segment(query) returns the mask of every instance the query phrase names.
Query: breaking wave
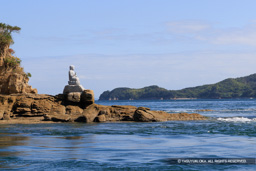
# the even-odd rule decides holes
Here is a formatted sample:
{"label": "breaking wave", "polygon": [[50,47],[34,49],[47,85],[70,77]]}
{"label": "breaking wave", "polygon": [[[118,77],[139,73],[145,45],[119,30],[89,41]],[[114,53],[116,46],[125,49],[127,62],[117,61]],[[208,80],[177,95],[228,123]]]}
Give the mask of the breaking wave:
{"label": "breaking wave", "polygon": [[231,117],[227,118],[218,118],[216,119],[220,121],[231,122],[256,122],[256,118],[252,118],[252,119],[244,117]]}

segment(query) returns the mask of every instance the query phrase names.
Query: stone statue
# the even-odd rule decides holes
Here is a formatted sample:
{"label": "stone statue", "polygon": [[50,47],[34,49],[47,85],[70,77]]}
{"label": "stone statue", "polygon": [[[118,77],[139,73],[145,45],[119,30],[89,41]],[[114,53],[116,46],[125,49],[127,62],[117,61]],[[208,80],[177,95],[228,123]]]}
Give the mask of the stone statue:
{"label": "stone statue", "polygon": [[75,71],[74,70],[75,67],[72,65],[70,66],[69,75],[69,80],[68,84],[71,85],[80,85],[80,82],[78,76],[77,76]]}
{"label": "stone statue", "polygon": [[80,93],[80,94],[85,90],[81,84],[80,86],[80,82],[78,77],[77,76],[75,71],[74,70],[75,67],[72,64],[70,67],[69,74],[69,78],[68,85],[66,85],[63,91],[63,94],[76,93]]}

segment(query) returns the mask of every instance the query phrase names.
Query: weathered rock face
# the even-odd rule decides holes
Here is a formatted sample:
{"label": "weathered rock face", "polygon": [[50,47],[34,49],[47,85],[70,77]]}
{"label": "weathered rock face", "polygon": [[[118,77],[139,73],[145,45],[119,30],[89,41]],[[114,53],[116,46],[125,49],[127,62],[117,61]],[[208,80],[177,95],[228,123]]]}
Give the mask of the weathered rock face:
{"label": "weathered rock face", "polygon": [[164,112],[155,111],[151,111],[150,109],[142,107],[140,107],[135,111],[134,115],[134,119],[135,121],[148,122],[166,121],[168,120],[169,114]]}
{"label": "weathered rock face", "polygon": [[63,97],[64,102],[66,106],[69,105],[78,106],[84,109],[88,106],[92,104],[94,104],[95,100],[94,102],[94,94],[92,90],[84,90],[81,92],[71,92],[67,94],[62,95]]}
{"label": "weathered rock face", "polygon": [[80,103],[80,101],[81,93],[79,92],[72,92],[70,93],[69,93],[66,95],[67,101],[76,103]]}
{"label": "weathered rock face", "polygon": [[135,121],[146,122],[156,122],[160,121],[177,120],[204,120],[207,118],[199,114],[193,113],[194,114],[183,113],[179,113],[171,114],[161,111],[150,111],[152,110],[145,108],[141,108],[141,107],[137,109],[134,114],[134,119]]}
{"label": "weathered rock face", "polygon": [[37,94],[37,90],[32,88],[29,84],[28,86],[28,79],[25,75],[21,74],[13,73],[12,74],[0,75],[0,94],[9,94],[26,93],[30,93]]}
{"label": "weathered rock face", "polygon": [[[71,105],[65,102],[65,96],[63,95],[52,96],[48,95],[29,94],[23,95],[19,94],[13,95],[0,95],[0,120],[3,119],[7,120],[9,119],[23,117],[36,117],[40,118],[43,116],[45,121],[64,122],[83,122],[87,123],[94,122],[102,122],[125,121],[152,122],[174,120],[204,120],[207,118],[198,114],[189,114],[185,113],[175,114],[171,114],[161,111],[151,111],[149,108],[141,107],[138,108],[134,106],[120,106],[116,105],[110,106],[106,106],[100,105],[93,103],[89,105],[84,108],[80,106],[80,103],[78,103]],[[87,97],[84,99],[88,101]]]}
{"label": "weathered rock face", "polygon": [[10,58],[14,58],[13,57],[9,55],[10,56],[2,57],[1,56],[0,69],[0,94],[7,94],[28,93],[37,94],[37,90],[32,88],[28,83],[29,79],[25,72],[23,70],[19,65],[14,68],[9,68],[4,65],[4,59],[8,57]]}
{"label": "weathered rock face", "polygon": [[67,106],[66,107],[66,114],[71,115],[81,115],[83,111],[83,109],[79,108],[81,107],[69,105]]}
{"label": "weathered rock face", "polygon": [[88,106],[94,103],[95,102],[94,99],[94,94],[93,90],[83,90],[82,94],[81,95],[81,100],[80,102],[82,107],[85,108],[87,107],[85,106]]}

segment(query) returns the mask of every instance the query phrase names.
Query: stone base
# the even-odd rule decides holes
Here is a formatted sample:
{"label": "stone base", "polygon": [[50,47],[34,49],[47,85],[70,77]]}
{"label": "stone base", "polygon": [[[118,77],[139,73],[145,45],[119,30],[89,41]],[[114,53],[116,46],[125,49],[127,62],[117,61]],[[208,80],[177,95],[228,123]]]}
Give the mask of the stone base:
{"label": "stone base", "polygon": [[81,101],[80,99],[81,105],[84,109],[85,108],[90,105],[94,103],[94,94],[93,90],[84,90],[81,95]]}
{"label": "stone base", "polygon": [[63,91],[63,94],[67,94],[73,92],[71,93],[76,92],[81,92],[82,93],[84,89],[82,85],[66,85]]}
{"label": "stone base", "polygon": [[68,81],[68,84],[71,85],[79,85],[80,83],[76,81]]}

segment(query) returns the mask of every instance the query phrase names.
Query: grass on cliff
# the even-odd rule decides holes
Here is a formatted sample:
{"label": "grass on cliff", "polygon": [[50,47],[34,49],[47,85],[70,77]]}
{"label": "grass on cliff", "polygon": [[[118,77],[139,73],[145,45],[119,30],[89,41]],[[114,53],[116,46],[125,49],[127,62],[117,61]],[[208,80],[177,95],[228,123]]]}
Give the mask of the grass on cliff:
{"label": "grass on cliff", "polygon": [[14,43],[12,36],[12,32],[18,32],[22,29],[19,27],[15,26],[11,26],[7,24],[3,23],[0,23],[0,56],[4,56],[5,58],[5,54],[6,56],[8,49],[9,51],[9,46]]}
{"label": "grass on cliff", "polygon": [[17,57],[16,57],[12,55],[16,52],[12,49],[8,47],[14,43],[12,36],[13,31],[14,32],[18,32],[22,29],[20,27],[16,26],[11,26],[7,24],[3,23],[0,23],[0,57],[2,57],[4,58],[2,66],[2,69],[6,71],[6,72],[22,74],[28,78],[31,77],[31,73],[25,73],[23,68],[20,66],[21,62],[21,59]]}
{"label": "grass on cliff", "polygon": [[19,65],[20,67],[21,59],[20,58],[12,56],[7,56],[6,58],[5,56],[4,63],[5,68],[8,68],[6,69],[10,68],[14,69],[18,67]]}

